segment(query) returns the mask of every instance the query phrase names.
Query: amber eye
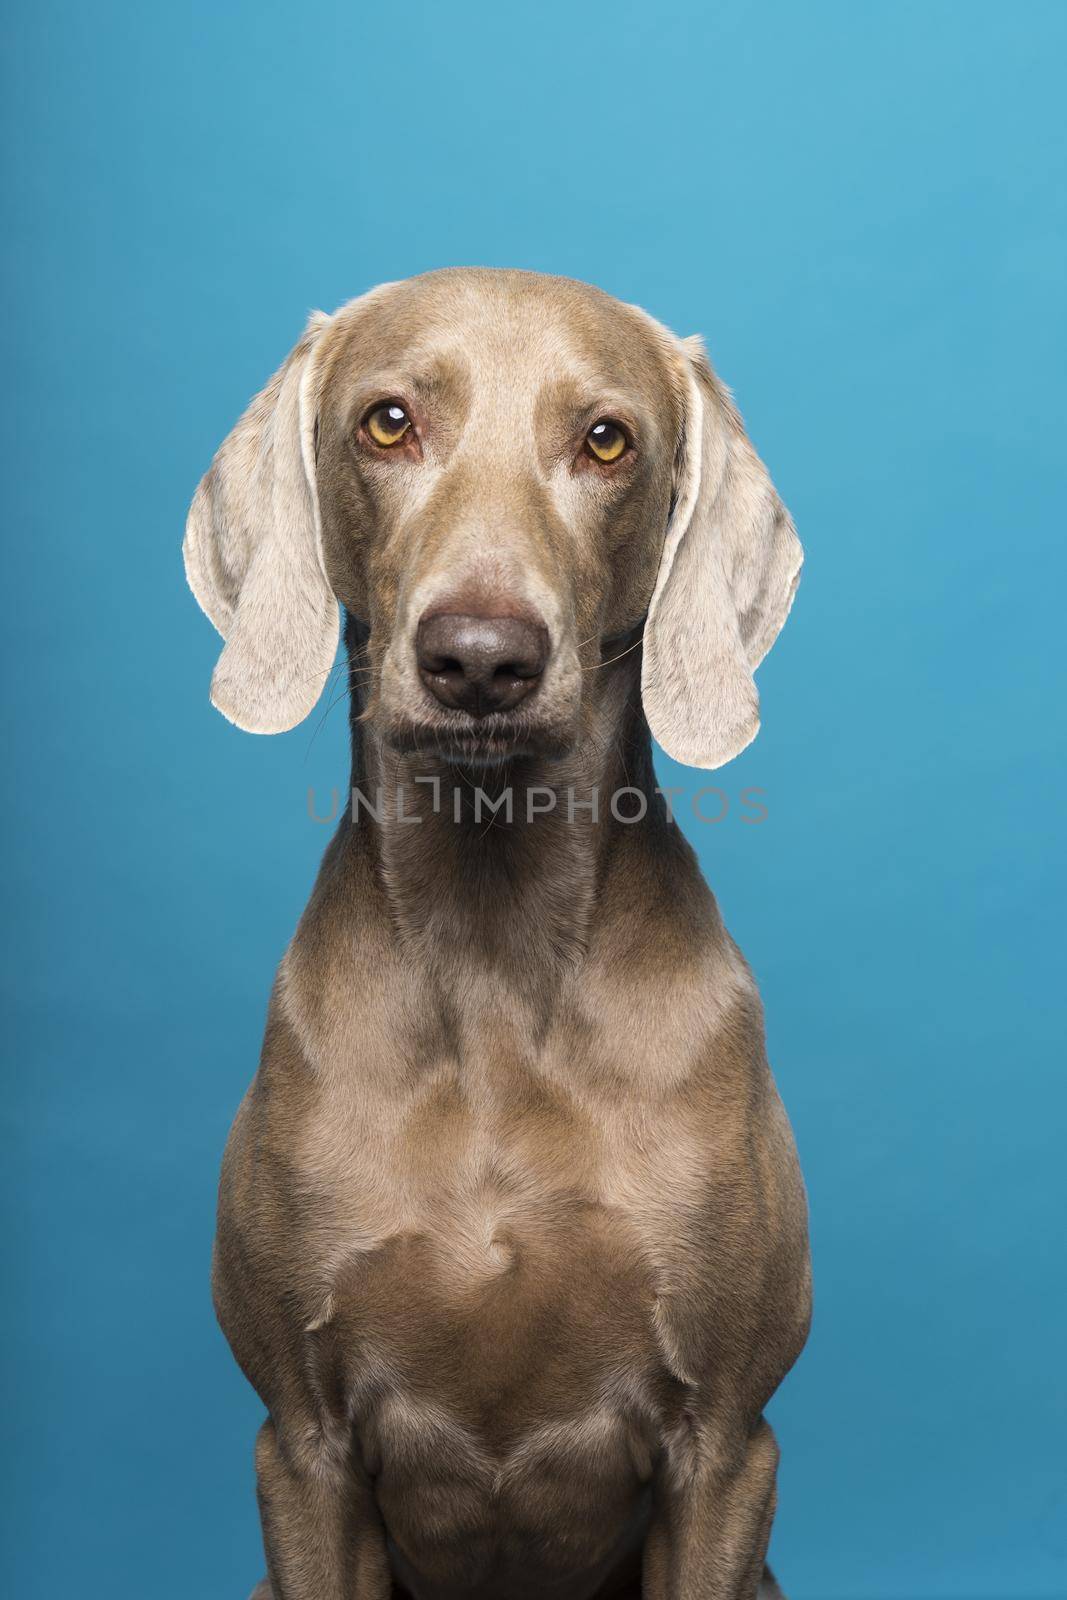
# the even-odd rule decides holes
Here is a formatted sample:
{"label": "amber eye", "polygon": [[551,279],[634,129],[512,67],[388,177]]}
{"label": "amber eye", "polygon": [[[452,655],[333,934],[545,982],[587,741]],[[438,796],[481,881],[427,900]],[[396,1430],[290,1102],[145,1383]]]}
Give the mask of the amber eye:
{"label": "amber eye", "polygon": [[590,454],[597,460],[603,463],[612,463],[618,460],[627,448],[628,440],[621,428],[615,423],[607,419],[602,419],[591,427],[586,437],[586,446]]}
{"label": "amber eye", "polygon": [[410,419],[403,406],[393,402],[375,408],[367,417],[364,424],[367,432],[375,443],[384,448],[388,448],[401,442],[412,426]]}

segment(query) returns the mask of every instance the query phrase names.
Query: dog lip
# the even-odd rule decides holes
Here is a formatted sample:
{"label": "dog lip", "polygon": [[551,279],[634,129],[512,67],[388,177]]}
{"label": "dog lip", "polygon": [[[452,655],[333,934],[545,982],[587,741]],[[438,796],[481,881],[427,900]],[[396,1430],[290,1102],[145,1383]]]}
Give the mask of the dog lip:
{"label": "dog lip", "polygon": [[528,725],[511,725],[496,718],[472,717],[463,721],[444,725],[430,723],[413,725],[408,736],[424,749],[446,751],[452,748],[476,748],[490,750],[516,750],[533,742],[535,730]]}
{"label": "dog lip", "polygon": [[567,742],[560,738],[558,731],[527,718],[517,718],[505,713],[493,713],[480,716],[454,713],[446,718],[412,722],[390,733],[388,742],[403,753],[434,757],[445,760],[490,765],[537,755],[550,757],[564,753]]}

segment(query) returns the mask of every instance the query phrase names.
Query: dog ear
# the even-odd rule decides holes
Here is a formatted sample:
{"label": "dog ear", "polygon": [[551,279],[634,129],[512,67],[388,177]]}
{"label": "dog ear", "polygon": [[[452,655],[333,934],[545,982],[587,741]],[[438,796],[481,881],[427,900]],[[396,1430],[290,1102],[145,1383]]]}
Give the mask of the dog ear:
{"label": "dog ear", "polygon": [[667,754],[679,762],[709,769],[725,765],[751,742],[759,729],[759,699],[752,673],[773,644],[790,610],[804,557],[791,520],[746,434],[730,395],[715,377],[699,339],[683,341],[686,412],[679,452],[674,504],[645,628],[642,677],[642,699],[652,732]]}
{"label": "dog ear", "polygon": [[287,360],[249,407],[222,445],[197,490],[188,517],[183,551],[187,578],[197,600],[226,642],[212,676],[211,701],[229,720],[250,733],[276,733],[290,729],[307,716],[319,698],[334,661],[339,633],[338,606],[327,579],[323,558],[315,460],[316,365],[322,332],[331,319],[317,312]]}

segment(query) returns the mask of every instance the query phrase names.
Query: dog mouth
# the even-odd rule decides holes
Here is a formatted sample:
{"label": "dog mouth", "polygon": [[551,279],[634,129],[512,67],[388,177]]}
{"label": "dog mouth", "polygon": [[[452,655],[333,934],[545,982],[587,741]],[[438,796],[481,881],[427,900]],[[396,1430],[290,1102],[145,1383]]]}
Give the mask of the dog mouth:
{"label": "dog mouth", "polygon": [[448,764],[487,768],[497,767],[526,758],[560,758],[570,747],[571,740],[558,729],[529,717],[502,712],[476,716],[461,712],[451,712],[431,719],[415,720],[389,730],[386,740],[398,753],[443,761]]}

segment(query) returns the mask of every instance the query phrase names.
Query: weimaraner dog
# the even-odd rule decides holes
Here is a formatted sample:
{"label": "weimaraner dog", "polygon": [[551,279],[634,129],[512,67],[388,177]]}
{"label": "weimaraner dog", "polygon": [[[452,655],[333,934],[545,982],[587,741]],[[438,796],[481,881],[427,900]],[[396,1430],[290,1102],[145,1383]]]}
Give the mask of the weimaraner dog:
{"label": "weimaraner dog", "polygon": [[780,1594],[764,1562],[775,1502],[777,1446],[762,1411],[804,1344],[811,1312],[806,1203],[790,1130],[767,1065],[758,993],[654,777],[650,731],[677,761],[714,769],[744,749],[759,728],[754,672],[788,615],[803,557],[791,522],[698,340],[681,341],[643,312],[578,283],[524,272],[449,270],[378,288],[329,316],[319,314],[222,445],[192,504],[184,547],[189,583],[225,642],[212,680],[212,702],[240,728],[264,734],[290,729],[312,711],[334,667],[342,606],[352,704],[353,793],[274,987],[259,1070],[237,1116],[223,1164],[214,1270],[217,1313],[236,1358],[268,1409],[255,1455],[268,1572],[256,1600],[607,1600],[740,1600]]}

